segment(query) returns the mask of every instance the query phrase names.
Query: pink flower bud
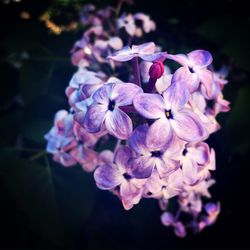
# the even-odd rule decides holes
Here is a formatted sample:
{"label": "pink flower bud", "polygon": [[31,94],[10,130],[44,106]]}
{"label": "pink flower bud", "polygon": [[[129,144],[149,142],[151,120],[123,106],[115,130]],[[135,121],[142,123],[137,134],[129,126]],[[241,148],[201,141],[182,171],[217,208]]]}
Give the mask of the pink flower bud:
{"label": "pink flower bud", "polygon": [[151,66],[149,70],[149,75],[151,78],[158,79],[163,75],[164,71],[164,66],[162,62],[161,61],[158,61],[154,62]]}

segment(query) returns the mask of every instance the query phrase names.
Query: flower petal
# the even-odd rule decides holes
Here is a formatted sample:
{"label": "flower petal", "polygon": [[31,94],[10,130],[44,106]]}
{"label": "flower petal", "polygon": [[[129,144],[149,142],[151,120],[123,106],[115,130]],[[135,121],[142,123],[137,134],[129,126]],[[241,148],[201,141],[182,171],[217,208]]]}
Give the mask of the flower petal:
{"label": "flower petal", "polygon": [[175,221],[175,219],[172,213],[166,212],[164,212],[161,216],[161,221],[163,225],[168,226],[172,225]]}
{"label": "flower petal", "polygon": [[173,82],[183,82],[188,88],[190,93],[192,93],[198,89],[200,81],[198,77],[197,73],[191,73],[188,68],[189,67],[181,67],[173,74],[172,81]]}
{"label": "flower petal", "polygon": [[123,180],[123,178],[121,174],[113,166],[105,164],[97,168],[94,173],[94,178],[98,187],[101,189],[106,190],[112,189],[119,185],[120,185]]}
{"label": "flower petal", "polygon": [[123,106],[132,104],[134,96],[138,94],[143,92],[143,90],[139,87],[136,85],[132,83],[124,83],[122,84],[116,84],[112,90],[111,99],[115,101],[118,106]]}
{"label": "flower petal", "polygon": [[[93,133],[100,131],[107,111],[107,107],[104,105],[100,104],[96,104],[94,103],[89,107],[87,112],[84,118],[84,126],[87,131]],[[80,121],[83,120],[79,118],[78,120]]]}
{"label": "flower petal", "polygon": [[211,64],[213,59],[212,60],[212,56],[208,51],[202,50],[196,50],[191,52],[187,55],[190,62],[192,64],[201,68],[205,67]]}
{"label": "flower petal", "polygon": [[128,139],[132,133],[133,127],[132,122],[129,116],[121,110],[118,108],[112,111],[108,111],[105,117],[105,124],[106,128],[110,134],[118,138],[119,139]]}
{"label": "flower petal", "polygon": [[178,63],[182,65],[183,66],[188,65],[188,60],[187,56],[183,54],[179,54],[175,55],[168,54],[167,57],[169,59],[173,60]]}
{"label": "flower petal", "polygon": [[125,173],[126,171],[126,169],[128,165],[128,161],[132,156],[132,150],[128,147],[122,147],[118,148],[118,149],[115,154],[114,160],[117,166],[122,169],[123,169]]}
{"label": "flower petal", "polygon": [[172,136],[172,132],[169,121],[168,122],[167,118],[161,118],[157,120],[149,127],[148,133],[146,139],[146,144],[149,149],[152,149],[152,151],[160,150],[161,149],[168,143]]}
{"label": "flower petal", "polygon": [[146,135],[148,131],[148,125],[144,124],[139,126],[133,131],[133,132],[130,138],[129,139],[129,144],[132,149],[138,154],[142,155],[146,155],[148,153],[148,149],[145,144],[146,140]]}
{"label": "flower petal", "polygon": [[194,147],[192,147],[188,148],[188,157],[195,161],[197,163],[201,165],[205,164],[209,159],[209,148],[207,144],[205,143],[200,143]]}
{"label": "flower petal", "polygon": [[106,106],[109,102],[109,99],[111,95],[112,90],[115,84],[113,83],[109,83],[104,85],[100,88],[93,94],[93,98],[97,103],[102,104],[106,104]]}
{"label": "flower petal", "polygon": [[187,184],[191,185],[195,184],[198,180],[198,167],[196,163],[191,159],[190,159],[187,157],[185,157],[181,163],[182,167],[183,174],[184,176],[184,180]]}
{"label": "flower petal", "polygon": [[132,45],[132,52],[135,53],[147,55],[149,55],[155,52],[156,47],[154,42],[147,42],[149,43],[145,43],[140,45]]}
{"label": "flower petal", "polygon": [[211,71],[204,69],[200,70],[199,69],[199,73],[198,71],[197,73],[201,82],[204,86],[206,90],[207,97],[210,98],[213,94],[213,81],[214,81],[213,77],[213,73]]}
{"label": "flower petal", "polygon": [[165,104],[167,109],[172,110],[178,110],[182,108],[188,101],[190,96],[189,93],[188,89],[185,84],[181,81],[176,81],[178,82],[173,82],[167,90],[163,92],[163,96]]}
{"label": "flower petal", "polygon": [[185,108],[180,111],[175,113],[174,115],[174,119],[170,119],[170,122],[174,131],[179,138],[186,141],[190,141],[195,142],[193,141],[198,141],[205,137],[207,134],[199,117],[193,112],[189,109]]}
{"label": "flower petal", "polygon": [[155,166],[154,161],[154,159],[149,157],[150,156],[140,156],[131,160],[132,172],[132,173],[135,178],[142,179],[146,178],[150,177]]}
{"label": "flower petal", "polygon": [[127,46],[123,48],[112,55],[107,57],[109,59],[111,59],[115,61],[123,62],[131,60],[134,56],[132,53],[131,47]]}
{"label": "flower petal", "polygon": [[156,94],[146,94],[142,93],[134,97],[133,103],[135,108],[139,114],[140,114],[144,117],[150,119],[156,119],[161,117],[164,116],[164,104],[163,99],[160,95]]}
{"label": "flower petal", "polygon": [[148,54],[150,55],[146,54],[139,55],[140,58],[144,60],[149,62],[158,61],[164,61],[166,57],[167,53],[168,52],[157,52],[159,53]]}

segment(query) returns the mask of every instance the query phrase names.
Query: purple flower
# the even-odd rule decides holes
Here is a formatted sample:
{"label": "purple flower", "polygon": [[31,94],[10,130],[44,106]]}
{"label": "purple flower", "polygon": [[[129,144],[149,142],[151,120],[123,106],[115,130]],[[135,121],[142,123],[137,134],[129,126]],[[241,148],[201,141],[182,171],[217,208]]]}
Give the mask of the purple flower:
{"label": "purple flower", "polygon": [[129,61],[135,57],[139,57],[144,60],[147,61],[154,61],[161,60],[166,57],[166,52],[162,52],[154,53],[156,48],[155,44],[153,42],[149,42],[139,45],[132,45],[132,47],[127,46],[120,50],[115,53],[111,56],[108,56],[108,59],[110,59],[121,62]]}
{"label": "purple flower", "polygon": [[186,84],[188,88],[191,93],[198,89],[200,81],[203,84],[206,90],[207,96],[212,96],[213,73],[211,71],[207,70],[207,66],[212,63],[212,58],[211,54],[207,51],[203,50],[196,50],[187,54],[187,56],[182,54],[173,55],[167,54],[167,58],[175,61],[182,65],[173,75],[173,82],[178,81],[176,82],[182,81]]}
{"label": "purple flower", "polygon": [[102,165],[95,170],[94,176],[97,186],[101,189],[105,190],[109,190],[118,189],[118,192],[125,208],[126,209],[130,209],[133,205],[138,203],[141,198],[142,191],[141,190],[142,185],[145,183],[145,180],[141,180],[133,178],[131,171],[130,166],[127,161],[132,157],[132,152],[130,148],[125,147],[123,148],[119,148],[116,153],[114,159],[114,163],[106,164]]}
{"label": "purple flower", "polygon": [[136,20],[140,20],[142,23],[142,27],[145,33],[148,33],[155,30],[156,28],[156,26],[155,22],[151,20],[149,16],[144,14],[145,13],[137,13],[134,15],[134,19]]}
{"label": "purple flower", "polygon": [[160,134],[155,134],[153,139],[155,144],[151,145],[150,144],[146,145],[146,140],[149,129],[147,125],[141,125],[136,128],[133,132],[129,140],[129,144],[132,149],[136,152],[136,156],[130,160],[133,167],[133,175],[137,178],[148,178],[156,168],[160,176],[161,177],[165,177],[169,173],[175,170],[179,167],[178,163],[174,158],[177,153],[179,153],[180,147],[177,140],[174,139],[170,140],[168,144],[161,144]]}
{"label": "purple flower", "polygon": [[[187,89],[182,82],[176,82],[171,84],[171,85],[167,90],[163,92],[163,96],[156,94],[147,94],[143,93],[135,96],[133,103],[136,110],[144,117],[150,119],[157,119],[150,127],[148,133],[147,142],[152,145],[156,147],[160,145],[165,144],[169,141],[171,137],[173,132],[181,139],[187,141],[199,141],[203,139],[207,134],[199,117],[190,109],[183,106],[189,101],[189,94]],[[154,143],[154,139],[155,135],[159,135],[161,141],[157,141],[157,144]]]}
{"label": "purple flower", "polygon": [[131,83],[123,83],[125,84],[117,83],[108,83],[96,91],[93,96],[94,102],[88,109],[84,121],[84,126],[89,132],[94,133],[100,131],[103,124],[104,124],[108,132],[112,135],[120,139],[128,139],[132,132],[132,122],[129,116],[120,109],[119,107],[128,105],[132,104],[133,99],[137,94],[142,92],[142,89],[136,85]]}
{"label": "purple flower", "polygon": [[160,178],[160,177],[157,171],[153,171],[152,175],[148,178],[146,183],[145,184],[144,197],[150,198],[152,197],[153,198],[167,200],[173,197],[178,195],[184,191],[183,186],[183,175],[181,169],[178,169],[168,175],[166,176],[168,177]]}
{"label": "purple flower", "polygon": [[199,143],[195,145],[189,144],[188,143],[185,147],[182,153],[180,160],[180,162],[186,183],[192,185],[199,181],[199,174],[198,176],[199,169],[202,169],[202,165],[203,166],[208,162],[209,158],[209,148],[207,144],[202,142]]}
{"label": "purple flower", "polygon": [[174,232],[177,236],[182,238],[186,236],[186,229],[183,223],[179,221],[176,220],[178,219],[174,217],[172,213],[168,212],[164,212],[161,217],[161,221],[164,226],[172,226],[174,228]]}

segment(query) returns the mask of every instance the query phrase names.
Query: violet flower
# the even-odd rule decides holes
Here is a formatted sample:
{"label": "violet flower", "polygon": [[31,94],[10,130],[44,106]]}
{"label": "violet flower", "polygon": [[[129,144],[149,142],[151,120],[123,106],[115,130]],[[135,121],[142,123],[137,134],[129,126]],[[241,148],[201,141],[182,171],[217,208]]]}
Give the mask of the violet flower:
{"label": "violet flower", "polygon": [[95,180],[97,185],[100,189],[107,190],[118,188],[118,192],[123,203],[124,208],[128,210],[128,209],[132,208],[133,205],[138,203],[141,198],[141,188],[145,181],[146,180],[142,180],[136,179],[132,176],[130,166],[127,161],[132,157],[132,151],[127,147],[119,148],[116,153],[114,157],[114,163],[106,164],[102,165],[95,170],[94,175]]}
{"label": "violet flower", "polygon": [[182,65],[173,75],[173,82],[178,81],[176,82],[182,81],[186,84],[191,94],[198,89],[200,83],[202,83],[206,90],[207,96],[212,96],[213,73],[206,68],[212,63],[212,58],[211,54],[207,51],[203,50],[196,50],[187,54],[187,56],[183,54],[173,55],[167,54],[167,58],[175,61]]}
{"label": "violet flower", "polygon": [[[163,96],[156,94],[147,94],[143,93],[135,96],[133,103],[136,110],[144,117],[148,119],[153,119],[157,120],[150,126],[148,133],[149,135],[147,138],[148,143],[156,146],[164,144],[169,141],[173,133],[178,137],[183,140],[188,141],[199,141],[205,138],[207,134],[199,117],[190,109],[185,107],[185,105],[189,99],[189,93],[185,85],[181,82],[176,82],[171,84],[171,85],[167,90],[163,92]],[[162,141],[157,141],[157,143],[154,143],[154,137],[157,133]]]}
{"label": "violet flower", "polygon": [[169,173],[175,171],[179,167],[178,163],[175,158],[178,153],[179,153],[180,147],[177,140],[173,139],[167,144],[161,145],[161,134],[155,134],[154,139],[153,137],[154,143],[153,145],[146,145],[146,139],[149,129],[147,125],[141,125],[136,128],[133,132],[129,140],[129,144],[132,149],[136,152],[136,156],[129,161],[132,165],[133,171],[133,175],[137,178],[146,178],[150,177],[154,169],[158,169],[157,170],[161,178],[166,176]]}
{"label": "violet flower", "polygon": [[132,132],[132,122],[129,116],[120,109],[119,107],[128,105],[132,104],[133,99],[137,94],[142,92],[142,89],[136,85],[131,83],[108,83],[96,91],[93,96],[94,103],[89,107],[84,120],[84,126],[89,132],[94,133],[100,131],[103,124],[104,124],[108,132],[112,135],[120,139],[128,139]]}
{"label": "violet flower", "polygon": [[159,60],[166,57],[166,52],[159,52],[155,53],[156,46],[155,45],[153,42],[150,42],[139,45],[132,45],[132,47],[127,46],[120,50],[114,53],[113,55],[107,57],[110,59],[120,62],[130,61],[132,59],[136,57],[138,57],[146,61],[154,61]]}

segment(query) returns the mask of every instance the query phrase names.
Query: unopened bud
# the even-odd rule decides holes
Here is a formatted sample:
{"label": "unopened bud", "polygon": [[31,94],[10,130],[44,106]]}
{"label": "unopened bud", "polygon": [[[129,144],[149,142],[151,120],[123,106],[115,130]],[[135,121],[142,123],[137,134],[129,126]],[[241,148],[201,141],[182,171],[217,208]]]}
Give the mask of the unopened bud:
{"label": "unopened bud", "polygon": [[164,66],[162,62],[161,61],[158,61],[154,62],[151,66],[149,70],[149,74],[150,78],[158,79],[163,75],[164,71]]}

